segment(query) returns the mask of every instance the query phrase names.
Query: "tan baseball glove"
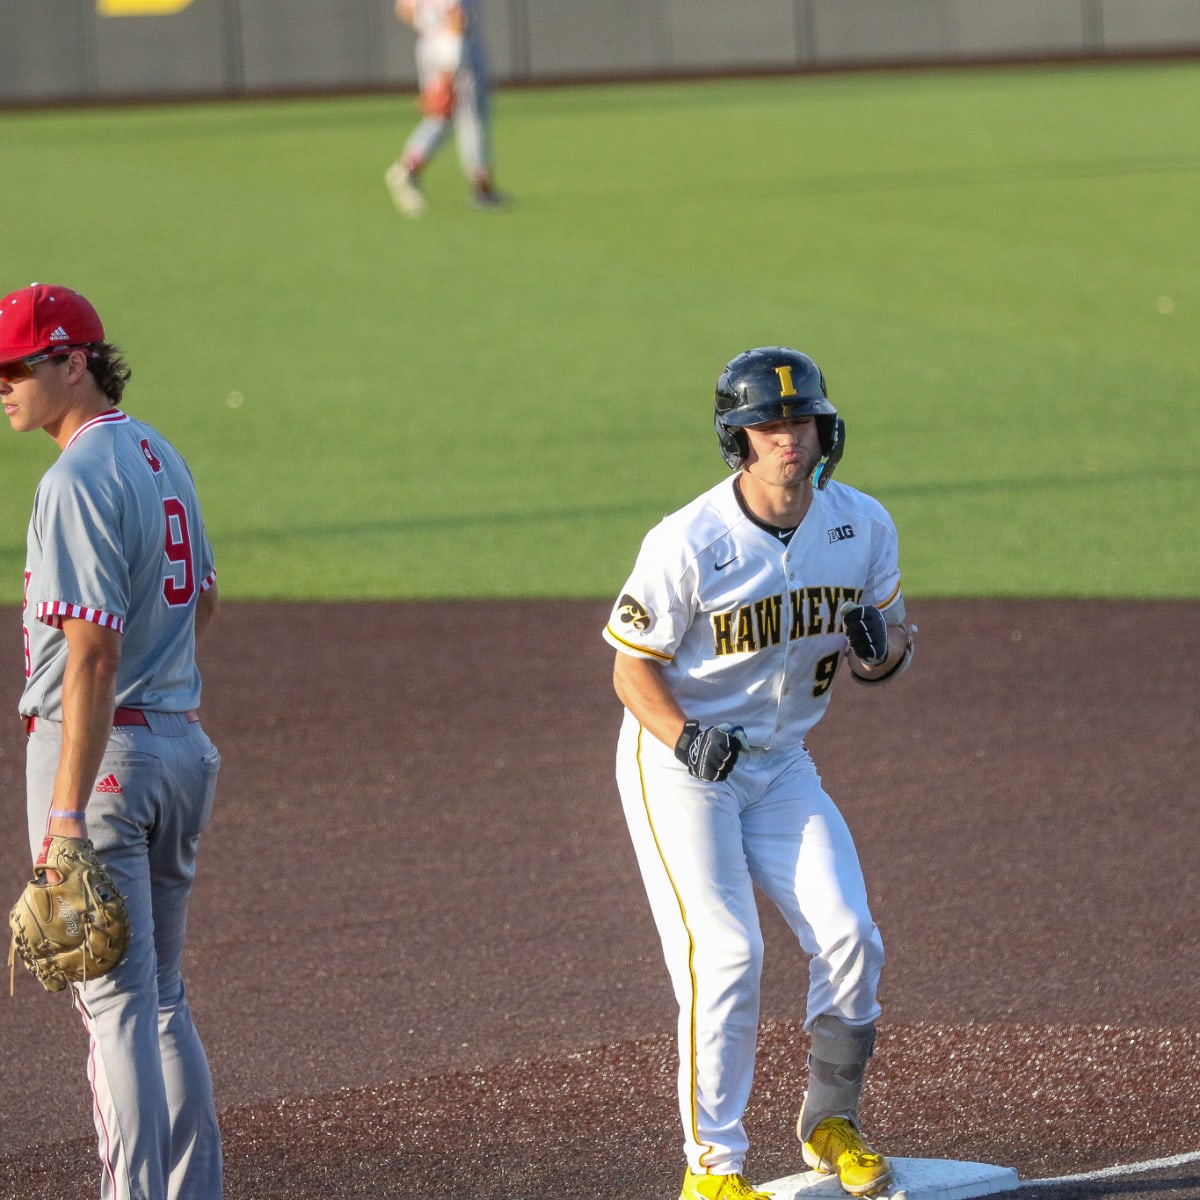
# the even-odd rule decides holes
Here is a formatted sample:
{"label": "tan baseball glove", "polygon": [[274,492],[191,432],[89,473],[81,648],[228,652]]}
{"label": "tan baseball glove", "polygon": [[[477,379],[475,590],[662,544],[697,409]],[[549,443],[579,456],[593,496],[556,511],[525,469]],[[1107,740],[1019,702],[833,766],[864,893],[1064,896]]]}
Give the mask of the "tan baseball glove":
{"label": "tan baseball glove", "polygon": [[[10,912],[9,921],[13,936],[9,958],[11,991],[15,957],[19,956],[48,992],[60,991],[73,982],[84,982],[110,972],[120,961],[128,945],[129,926],[126,902],[97,858],[91,840],[51,836],[47,842],[44,859],[34,866],[34,875]],[[57,870],[63,878],[52,884],[46,878],[46,870]]]}

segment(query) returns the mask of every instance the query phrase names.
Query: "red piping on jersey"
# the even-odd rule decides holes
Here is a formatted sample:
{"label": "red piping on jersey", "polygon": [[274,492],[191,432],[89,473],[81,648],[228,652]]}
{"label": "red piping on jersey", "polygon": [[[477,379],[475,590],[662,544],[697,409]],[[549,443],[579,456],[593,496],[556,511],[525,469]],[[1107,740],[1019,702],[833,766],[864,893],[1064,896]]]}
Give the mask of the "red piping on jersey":
{"label": "red piping on jersey", "polygon": [[79,436],[87,430],[99,424],[130,421],[130,419],[125,413],[119,410],[114,411],[95,417],[83,425],[71,436],[63,450],[70,447]]}

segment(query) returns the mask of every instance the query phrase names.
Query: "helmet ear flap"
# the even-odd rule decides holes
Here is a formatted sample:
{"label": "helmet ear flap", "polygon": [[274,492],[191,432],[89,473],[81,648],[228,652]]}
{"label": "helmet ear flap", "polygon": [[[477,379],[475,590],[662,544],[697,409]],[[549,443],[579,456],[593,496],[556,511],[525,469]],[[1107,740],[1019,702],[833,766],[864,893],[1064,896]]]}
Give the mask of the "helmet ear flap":
{"label": "helmet ear flap", "polygon": [[730,470],[737,470],[744,462],[749,450],[748,439],[743,430],[723,424],[718,417],[714,417],[714,423],[722,456]]}

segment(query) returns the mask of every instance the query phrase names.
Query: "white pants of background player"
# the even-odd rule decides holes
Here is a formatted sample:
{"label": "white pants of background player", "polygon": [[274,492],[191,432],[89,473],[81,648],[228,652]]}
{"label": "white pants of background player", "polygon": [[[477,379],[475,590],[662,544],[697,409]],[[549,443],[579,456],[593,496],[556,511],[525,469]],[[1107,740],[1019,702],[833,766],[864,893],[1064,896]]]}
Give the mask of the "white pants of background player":
{"label": "white pants of background player", "polygon": [[802,747],[788,755],[753,749],[741,756],[726,782],[709,784],[692,778],[672,753],[626,714],[618,744],[617,778],[626,818],[679,1007],[679,1100],[686,1158],[693,1172],[741,1173],[748,1145],[742,1119],[749,1098],[755,1061],[763,948],[754,884],[777,906],[810,960],[806,1026],[827,1013],[851,1025],[871,1025],[878,1017],[877,987],[884,957],[881,938],[871,916],[857,852],[846,823],[823,788],[812,761]]}
{"label": "white pants of background player", "polygon": [[[211,816],[221,756],[199,725],[180,714],[148,713],[149,725],[113,729],[98,779],[116,778],[88,799],[87,828],[98,855],[127,902],[131,927],[129,948],[121,963],[107,976],[74,987],[74,1000],[89,1036],[88,1071],[101,1167],[101,1200],[165,1200],[179,1196],[218,1200],[222,1194],[222,1154],[208,1062],[192,1020],[181,971],[188,902],[194,875],[197,843]],[[34,858],[41,849],[61,743],[61,725],[38,718],[27,745],[28,836]]]}
{"label": "white pants of background player", "polygon": [[[455,70],[455,103],[452,119],[425,115],[407,139],[400,160],[409,171],[416,173],[436,154],[453,129],[462,173],[473,186],[490,179],[492,164],[489,87],[479,53],[469,39],[463,48],[461,61]],[[416,50],[419,85],[423,91],[435,75],[445,68],[445,54],[436,38],[420,38]]]}

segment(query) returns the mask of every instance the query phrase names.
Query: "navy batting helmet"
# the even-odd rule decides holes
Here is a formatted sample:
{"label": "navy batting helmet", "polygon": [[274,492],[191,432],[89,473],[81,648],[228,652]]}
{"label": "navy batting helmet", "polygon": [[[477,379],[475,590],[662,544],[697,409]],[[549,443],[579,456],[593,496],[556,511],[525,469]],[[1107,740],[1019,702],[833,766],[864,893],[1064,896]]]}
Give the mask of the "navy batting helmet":
{"label": "navy batting helmet", "polygon": [[823,374],[810,357],[796,350],[784,347],[760,347],[742,353],[726,364],[716,384],[714,422],[722,455],[731,469],[740,468],[748,453],[748,441],[744,432],[745,427],[796,417],[813,416],[816,421],[822,459],[814,474],[815,487],[824,488],[841,457],[845,438],[844,422],[828,399]]}

